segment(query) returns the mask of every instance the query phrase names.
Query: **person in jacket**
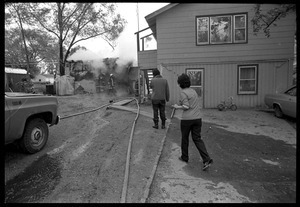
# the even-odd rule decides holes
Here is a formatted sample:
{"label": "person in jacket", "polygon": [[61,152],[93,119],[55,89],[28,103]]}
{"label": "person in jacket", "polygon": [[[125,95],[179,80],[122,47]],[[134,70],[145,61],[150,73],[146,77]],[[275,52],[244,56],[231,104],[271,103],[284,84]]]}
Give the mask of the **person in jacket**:
{"label": "person in jacket", "polygon": [[108,83],[109,89],[108,87],[109,91],[108,89],[108,94],[112,94],[115,95],[115,87],[114,89],[115,85],[114,80],[114,75],[112,74],[111,73],[109,79]]}
{"label": "person in jacket", "polygon": [[188,152],[189,140],[189,135],[191,132],[192,139],[198,150],[202,159],[203,163],[203,170],[206,170],[213,162],[208,153],[205,144],[201,138],[202,116],[200,107],[199,102],[198,94],[194,89],[190,88],[191,83],[190,79],[188,75],[183,73],[183,74],[179,76],[177,81],[181,89],[182,89],[180,95],[179,105],[175,104],[172,106],[176,109],[180,109],[183,110],[182,117],[180,124],[182,138],[181,143],[181,155],[179,158],[181,161],[188,162],[189,158]]}
{"label": "person in jacket", "polygon": [[161,128],[164,129],[166,120],[165,109],[166,102],[168,102],[170,94],[169,93],[169,88],[167,80],[163,78],[160,74],[160,72],[158,69],[154,69],[153,72],[153,79],[152,79],[150,84],[150,88],[152,88],[152,92],[151,96],[153,112],[153,118],[154,124],[153,128],[158,129],[158,124],[159,120],[158,113],[159,111],[160,118],[162,122]]}

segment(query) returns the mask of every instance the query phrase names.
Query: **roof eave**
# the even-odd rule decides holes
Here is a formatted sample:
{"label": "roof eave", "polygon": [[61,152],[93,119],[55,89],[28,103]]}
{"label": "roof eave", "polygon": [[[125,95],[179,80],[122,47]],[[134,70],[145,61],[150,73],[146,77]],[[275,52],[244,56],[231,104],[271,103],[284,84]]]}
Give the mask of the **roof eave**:
{"label": "roof eave", "polygon": [[175,6],[176,6],[180,3],[172,3],[170,4],[169,4],[165,6],[158,10],[157,10],[150,14],[146,16],[145,17],[146,20],[149,26],[152,31],[155,38],[156,40],[156,17],[162,13],[174,7]]}

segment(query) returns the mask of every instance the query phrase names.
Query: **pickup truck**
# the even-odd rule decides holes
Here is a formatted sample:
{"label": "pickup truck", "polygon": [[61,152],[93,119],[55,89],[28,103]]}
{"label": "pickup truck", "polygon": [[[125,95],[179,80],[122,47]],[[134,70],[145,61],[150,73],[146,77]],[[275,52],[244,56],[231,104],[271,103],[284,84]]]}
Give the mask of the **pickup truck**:
{"label": "pickup truck", "polygon": [[5,92],[5,144],[13,143],[13,142],[18,144],[24,152],[32,154],[37,152],[41,150],[46,144],[48,139],[49,131],[48,125],[50,126],[58,124],[60,118],[57,114],[58,106],[58,99],[54,96],[48,96],[40,94],[21,93],[15,92]]}

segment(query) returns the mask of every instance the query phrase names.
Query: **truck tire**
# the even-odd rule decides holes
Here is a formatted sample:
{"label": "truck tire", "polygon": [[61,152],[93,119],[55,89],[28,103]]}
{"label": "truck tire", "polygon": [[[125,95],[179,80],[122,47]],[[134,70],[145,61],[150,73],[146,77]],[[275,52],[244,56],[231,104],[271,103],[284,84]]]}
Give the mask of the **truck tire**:
{"label": "truck tire", "polygon": [[275,105],[274,108],[275,116],[279,118],[282,118],[283,116],[282,110],[281,109],[279,105]]}
{"label": "truck tire", "polygon": [[37,118],[30,120],[25,126],[25,130],[22,138],[20,141],[20,146],[25,153],[33,154],[41,150],[46,145],[48,138],[48,136],[49,132],[47,123],[42,119],[38,118]]}

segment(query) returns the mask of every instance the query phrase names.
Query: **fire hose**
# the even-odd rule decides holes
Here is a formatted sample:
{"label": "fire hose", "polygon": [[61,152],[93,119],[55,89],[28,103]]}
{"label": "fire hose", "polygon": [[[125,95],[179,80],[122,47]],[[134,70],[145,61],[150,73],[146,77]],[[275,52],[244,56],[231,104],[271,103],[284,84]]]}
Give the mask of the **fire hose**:
{"label": "fire hose", "polygon": [[98,110],[107,106],[111,105],[111,103],[107,104],[106,104],[91,110],[81,112],[65,116],[60,118],[61,120],[64,119],[69,118],[75,116],[82,115],[83,114],[92,112]]}
{"label": "fire hose", "polygon": [[126,202],[127,190],[128,186],[129,170],[130,158],[132,142],[134,129],[135,129],[136,122],[138,118],[140,109],[139,107],[138,100],[134,98],[132,98],[136,101],[137,105],[138,108],[136,117],[133,124],[129,141],[127,153],[126,163],[125,170],[125,174],[124,179],[123,186],[122,190],[121,203],[125,203]]}
{"label": "fire hose", "polygon": [[[125,173],[122,191],[121,202],[121,203],[125,203],[126,201],[127,190],[128,186],[129,170],[130,158],[131,150],[133,135],[137,119],[138,119],[139,115],[140,108],[139,107],[138,100],[135,98],[129,98],[135,100],[138,108],[137,113],[137,114],[133,123],[133,124],[130,136],[127,152],[126,164],[125,169]],[[110,100],[108,104],[103,105],[94,109],[81,112],[65,116],[60,118],[61,120],[64,119],[72,117],[77,116],[95,111],[113,104],[114,100]],[[127,99],[129,99],[128,98],[124,98]]]}
{"label": "fire hose", "polygon": [[[110,100],[108,104],[103,105],[94,109],[89,110],[73,114],[64,116],[60,118],[60,120],[68,118],[75,116],[76,116],[92,112],[108,106],[112,104],[113,102],[113,100]],[[125,99],[134,99],[136,98],[132,98],[126,97],[128,98],[125,98],[121,99],[116,101],[119,101]]]}
{"label": "fire hose", "polygon": [[[136,123],[139,116],[140,110],[140,109],[137,98],[129,98],[135,100],[138,108],[136,117],[135,118],[131,131],[128,147],[127,152],[126,162],[124,179],[121,198],[121,203],[125,203],[126,201],[127,192],[128,186],[129,170],[130,158],[133,135]],[[141,200],[142,203],[145,203],[148,198],[151,185],[152,185],[153,180],[158,164],[164,145],[166,137],[166,134],[162,139],[162,143],[155,161],[155,165],[154,166],[151,174],[146,186],[146,189],[144,193],[144,197]],[[68,115],[60,118],[63,119],[69,118],[75,116],[76,116],[95,111],[110,105],[114,102],[112,101],[109,102],[111,103],[103,105],[94,109],[74,114]],[[173,117],[176,109],[174,107],[171,114],[171,120]],[[171,123],[170,122],[167,126],[166,133],[167,134],[168,131]]]}

